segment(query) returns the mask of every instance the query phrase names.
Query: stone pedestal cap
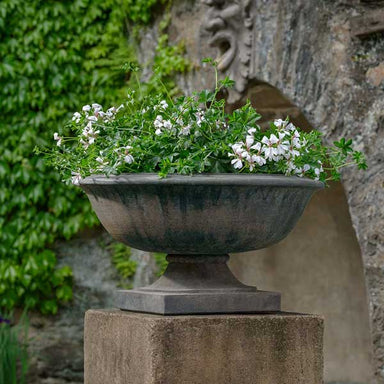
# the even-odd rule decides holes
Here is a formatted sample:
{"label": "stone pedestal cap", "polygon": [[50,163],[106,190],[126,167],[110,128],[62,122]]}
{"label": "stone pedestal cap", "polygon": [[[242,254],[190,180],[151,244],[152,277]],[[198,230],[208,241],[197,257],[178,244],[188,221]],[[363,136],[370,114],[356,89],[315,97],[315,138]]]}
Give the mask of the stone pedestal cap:
{"label": "stone pedestal cap", "polygon": [[85,384],[323,384],[323,320],[320,316],[286,313],[247,315],[162,316],[129,312],[117,310],[89,310],[85,317]]}

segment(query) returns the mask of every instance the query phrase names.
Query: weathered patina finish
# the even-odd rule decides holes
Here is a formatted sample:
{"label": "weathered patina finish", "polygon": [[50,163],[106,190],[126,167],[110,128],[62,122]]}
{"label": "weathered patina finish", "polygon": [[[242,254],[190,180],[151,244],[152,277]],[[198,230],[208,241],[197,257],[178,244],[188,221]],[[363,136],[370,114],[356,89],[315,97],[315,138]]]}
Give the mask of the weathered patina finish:
{"label": "weathered patina finish", "polygon": [[164,275],[151,286],[129,291],[117,291],[116,303],[121,309],[167,315],[209,313],[248,313],[280,311],[280,293],[264,292],[240,283],[227,268],[228,252],[242,252],[263,248],[276,243],[285,237],[292,230],[314,191],[323,188],[323,183],[304,178],[275,175],[208,174],[191,176],[173,175],[161,179],[157,174],[125,174],[118,176],[91,176],[80,182],[101,222],[112,236],[128,245],[142,250],[168,253],[169,265]]}
{"label": "weathered patina finish", "polygon": [[242,252],[264,248],[281,240],[291,231],[301,215],[313,192],[324,187],[323,183],[304,178],[275,175],[265,175],[217,174],[189,176],[173,175],[162,178],[155,174],[127,174],[116,176],[91,176],[81,181],[81,186],[87,194],[97,215],[103,225],[114,238],[138,249],[175,254],[225,254],[229,252]]}

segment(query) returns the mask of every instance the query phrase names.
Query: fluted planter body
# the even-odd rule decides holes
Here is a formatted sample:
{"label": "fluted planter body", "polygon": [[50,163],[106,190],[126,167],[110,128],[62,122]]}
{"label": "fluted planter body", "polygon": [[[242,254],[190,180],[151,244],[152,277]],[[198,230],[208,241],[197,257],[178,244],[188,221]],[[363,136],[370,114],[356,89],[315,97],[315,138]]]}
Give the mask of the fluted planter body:
{"label": "fluted planter body", "polygon": [[87,194],[95,211],[106,230],[116,239],[132,247],[146,251],[167,253],[170,264],[165,274],[151,286],[131,291],[118,291],[117,304],[123,309],[166,314],[251,312],[274,311],[280,309],[280,297],[278,293],[258,291],[255,287],[247,287],[237,281],[226,266],[227,254],[233,252],[243,252],[267,247],[283,239],[293,228],[300,217],[313,192],[323,187],[323,183],[304,178],[269,175],[214,174],[190,176],[174,175],[161,179],[155,174],[125,174],[118,176],[91,176],[81,181],[81,186]]}

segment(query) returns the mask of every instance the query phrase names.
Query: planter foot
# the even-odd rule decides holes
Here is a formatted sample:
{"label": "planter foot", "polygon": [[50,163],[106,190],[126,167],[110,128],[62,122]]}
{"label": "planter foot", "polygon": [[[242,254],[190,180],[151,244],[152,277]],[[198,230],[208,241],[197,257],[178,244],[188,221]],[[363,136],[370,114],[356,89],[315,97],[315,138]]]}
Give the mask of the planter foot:
{"label": "planter foot", "polygon": [[247,286],[238,281],[231,272],[226,264],[229,259],[229,255],[167,255],[169,264],[163,276],[150,286],[131,290],[120,290],[116,292],[115,303],[119,309],[131,311],[151,313],[165,315],[204,314],[247,313],[280,312],[280,293],[261,291],[254,287]]}

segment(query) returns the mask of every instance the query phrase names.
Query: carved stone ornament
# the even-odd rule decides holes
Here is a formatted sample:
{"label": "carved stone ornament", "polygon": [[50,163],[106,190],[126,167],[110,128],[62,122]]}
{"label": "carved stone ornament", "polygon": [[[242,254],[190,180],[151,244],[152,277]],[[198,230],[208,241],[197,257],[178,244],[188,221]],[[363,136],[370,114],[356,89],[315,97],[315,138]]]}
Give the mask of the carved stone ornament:
{"label": "carved stone ornament", "polygon": [[254,36],[254,26],[252,10],[253,0],[201,0],[209,8],[204,19],[201,28],[209,37],[209,46],[217,49],[217,55],[216,59],[219,71],[227,75],[236,82],[234,89],[229,93],[228,102],[231,103],[237,101],[245,91],[250,78],[253,71],[252,66],[254,61],[252,57],[252,51]]}

